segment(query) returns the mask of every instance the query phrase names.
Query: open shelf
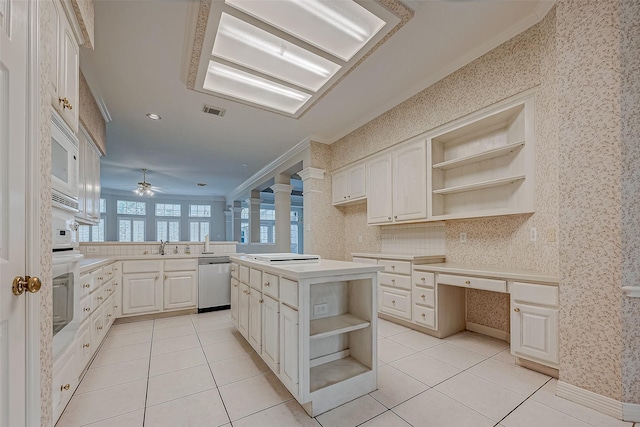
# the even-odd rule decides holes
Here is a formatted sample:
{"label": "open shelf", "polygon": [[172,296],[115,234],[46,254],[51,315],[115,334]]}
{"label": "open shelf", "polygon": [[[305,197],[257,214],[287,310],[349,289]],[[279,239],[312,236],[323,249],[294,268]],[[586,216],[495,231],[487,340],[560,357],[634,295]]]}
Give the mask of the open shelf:
{"label": "open shelf", "polygon": [[525,140],[513,143],[504,146],[479,153],[434,164],[432,167],[435,169],[446,170],[455,168],[491,159],[503,156],[508,154],[524,146]]}
{"label": "open shelf", "polygon": [[334,335],[341,334],[365,328],[369,326],[370,322],[351,314],[345,314],[318,319],[310,321],[310,338],[313,339],[325,338]]}
{"label": "open shelf", "polygon": [[496,187],[513,183],[519,181],[523,180],[527,177],[524,175],[519,175],[521,176],[516,176],[480,182],[471,184],[452,187],[445,188],[433,191],[434,194],[440,194],[444,195],[449,194],[459,193],[476,190],[489,188]]}
{"label": "open shelf", "polygon": [[310,368],[310,391],[313,392],[318,390],[341,382],[350,378],[355,377],[372,370],[352,357],[346,357]]}

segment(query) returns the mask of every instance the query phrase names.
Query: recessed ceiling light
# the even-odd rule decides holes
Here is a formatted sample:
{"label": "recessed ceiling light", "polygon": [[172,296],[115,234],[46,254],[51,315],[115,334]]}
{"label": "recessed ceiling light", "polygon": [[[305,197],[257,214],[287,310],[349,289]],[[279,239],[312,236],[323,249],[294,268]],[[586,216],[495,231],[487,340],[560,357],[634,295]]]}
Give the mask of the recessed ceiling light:
{"label": "recessed ceiling light", "polygon": [[242,167],[248,167],[248,165],[246,164],[242,164]]}
{"label": "recessed ceiling light", "polygon": [[156,120],[161,120],[161,116],[155,113],[147,113],[146,115],[149,119]]}

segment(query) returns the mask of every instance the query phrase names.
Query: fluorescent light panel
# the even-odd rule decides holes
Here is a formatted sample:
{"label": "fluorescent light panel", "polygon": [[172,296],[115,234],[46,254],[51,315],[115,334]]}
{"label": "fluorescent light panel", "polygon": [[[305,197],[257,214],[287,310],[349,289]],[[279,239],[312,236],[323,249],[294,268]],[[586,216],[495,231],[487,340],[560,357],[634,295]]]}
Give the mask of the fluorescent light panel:
{"label": "fluorescent light panel", "polygon": [[203,87],[207,90],[234,97],[273,109],[283,111],[290,114],[294,114],[310,99],[311,95],[234,68],[210,60]]}
{"label": "fluorescent light panel", "polygon": [[254,26],[226,13],[222,13],[212,51],[213,55],[313,91],[319,90],[333,75],[340,70],[341,66],[270,33]]}
{"label": "fluorescent light panel", "polygon": [[[349,61],[385,24],[383,20],[353,1],[290,0],[268,1],[242,0],[225,0],[225,3],[238,9],[315,46],[345,61]],[[328,31],[327,26],[332,29]]]}

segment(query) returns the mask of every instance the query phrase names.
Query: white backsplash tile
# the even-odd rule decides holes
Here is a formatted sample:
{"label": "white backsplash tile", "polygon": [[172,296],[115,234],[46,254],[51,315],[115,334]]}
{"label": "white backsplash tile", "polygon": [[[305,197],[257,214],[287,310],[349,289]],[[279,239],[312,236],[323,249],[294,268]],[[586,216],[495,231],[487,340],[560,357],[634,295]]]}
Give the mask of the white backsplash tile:
{"label": "white backsplash tile", "polygon": [[444,254],[446,249],[445,240],[445,228],[443,224],[408,224],[394,226],[382,227],[381,234],[381,253],[420,254]]}

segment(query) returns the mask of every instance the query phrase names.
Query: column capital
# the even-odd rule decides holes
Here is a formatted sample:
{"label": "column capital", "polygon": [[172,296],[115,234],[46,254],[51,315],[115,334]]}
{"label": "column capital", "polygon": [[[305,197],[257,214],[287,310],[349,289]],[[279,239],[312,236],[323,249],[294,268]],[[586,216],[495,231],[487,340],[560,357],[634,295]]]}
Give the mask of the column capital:
{"label": "column capital", "polygon": [[246,201],[248,204],[253,205],[260,205],[261,201],[261,199],[259,198],[247,198]]}
{"label": "column capital", "polygon": [[283,184],[279,183],[271,186],[270,188],[273,190],[274,194],[277,193],[286,193],[291,194],[293,188],[294,187],[288,184]]}
{"label": "column capital", "polygon": [[226,215],[227,217],[232,215],[232,213],[233,213],[231,209],[227,209],[229,210],[224,210],[225,217]]}
{"label": "column capital", "polygon": [[303,182],[309,179],[320,179],[320,180],[324,179],[324,176],[326,172],[324,169],[321,169],[312,167],[308,167],[298,172],[298,174],[301,178]]}
{"label": "column capital", "polygon": [[241,213],[241,212],[243,208],[241,207],[237,207],[233,206],[235,207],[231,207],[230,206],[229,211],[236,213]]}

